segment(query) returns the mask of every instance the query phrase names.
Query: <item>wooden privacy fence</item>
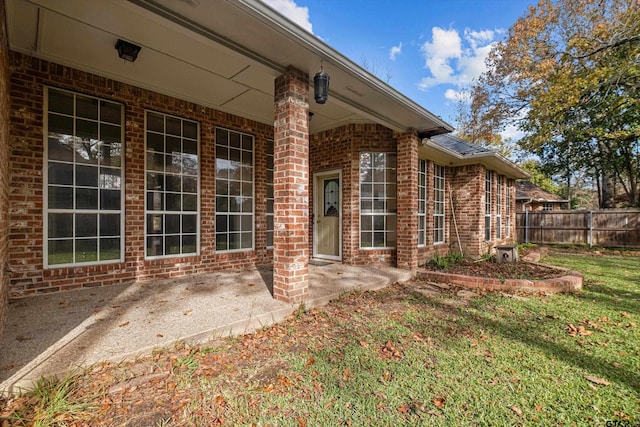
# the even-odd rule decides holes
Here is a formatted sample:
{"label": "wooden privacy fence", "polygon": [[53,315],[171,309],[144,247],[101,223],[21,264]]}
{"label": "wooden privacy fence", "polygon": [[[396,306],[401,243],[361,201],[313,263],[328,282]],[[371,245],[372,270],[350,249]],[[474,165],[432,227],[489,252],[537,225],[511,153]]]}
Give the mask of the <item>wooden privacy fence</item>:
{"label": "wooden privacy fence", "polygon": [[591,246],[640,248],[640,210],[611,210],[589,211],[576,210],[572,211],[550,211],[516,212],[516,227],[518,242],[523,243],[549,244],[554,243],[577,244],[587,244]]}

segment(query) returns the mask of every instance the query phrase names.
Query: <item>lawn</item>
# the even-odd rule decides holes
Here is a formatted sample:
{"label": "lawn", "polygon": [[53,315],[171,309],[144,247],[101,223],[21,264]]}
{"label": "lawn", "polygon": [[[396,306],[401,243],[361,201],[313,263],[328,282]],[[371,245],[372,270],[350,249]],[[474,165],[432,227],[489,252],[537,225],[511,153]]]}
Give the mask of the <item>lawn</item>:
{"label": "lawn", "polygon": [[494,292],[469,299],[457,298],[455,290],[428,297],[416,292],[416,282],[392,286],[382,291],[349,294],[325,307],[296,313],[285,322],[249,335],[225,339],[207,347],[166,349],[132,363],[98,365],[55,384],[43,382],[35,393],[9,401],[0,401],[7,425],[26,425],[38,418],[43,426],[60,422],[96,425],[164,426],[175,425],[271,425],[275,426],[410,425],[632,425],[640,423],[640,260],[639,254],[581,252],[549,255],[544,262],[581,271],[587,276],[584,292],[573,295],[522,296],[513,299]]}

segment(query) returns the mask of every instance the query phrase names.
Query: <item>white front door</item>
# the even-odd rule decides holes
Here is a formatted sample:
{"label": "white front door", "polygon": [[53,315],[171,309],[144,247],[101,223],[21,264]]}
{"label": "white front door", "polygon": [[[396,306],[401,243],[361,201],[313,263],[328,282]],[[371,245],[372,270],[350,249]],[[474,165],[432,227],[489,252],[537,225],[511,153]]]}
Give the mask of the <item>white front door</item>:
{"label": "white front door", "polygon": [[313,256],[317,258],[321,258],[337,260],[341,260],[342,237],[341,226],[342,211],[341,188],[341,171],[331,171],[314,174],[314,233]]}

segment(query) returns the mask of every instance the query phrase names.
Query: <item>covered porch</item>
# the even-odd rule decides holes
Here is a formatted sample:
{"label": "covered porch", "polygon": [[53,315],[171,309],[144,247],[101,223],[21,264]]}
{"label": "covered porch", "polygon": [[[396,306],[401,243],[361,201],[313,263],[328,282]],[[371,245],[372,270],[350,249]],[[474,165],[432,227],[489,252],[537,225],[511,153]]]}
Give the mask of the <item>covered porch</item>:
{"label": "covered porch", "polygon": [[262,327],[277,323],[303,307],[308,308],[323,305],[345,293],[354,290],[373,290],[411,279],[411,272],[388,267],[355,267],[336,263],[312,261],[309,267],[309,296],[304,307],[272,299],[271,291],[273,285],[271,267],[265,267],[202,274],[173,279],[149,281],[37,296],[15,300],[9,304],[6,329],[0,343],[0,392],[17,392],[21,388],[28,388],[41,376],[61,374],[70,369],[103,361],[120,361],[151,353],[153,349],[172,346],[180,341],[191,344],[213,342],[217,339],[237,334],[250,333]]}

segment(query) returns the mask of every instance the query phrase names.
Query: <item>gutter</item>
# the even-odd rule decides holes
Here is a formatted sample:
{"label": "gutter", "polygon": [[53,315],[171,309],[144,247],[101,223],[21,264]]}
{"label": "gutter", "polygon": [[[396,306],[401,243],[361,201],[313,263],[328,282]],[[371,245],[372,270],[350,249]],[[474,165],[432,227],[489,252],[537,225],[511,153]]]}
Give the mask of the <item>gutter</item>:
{"label": "gutter", "polygon": [[259,0],[232,0],[227,2],[270,26],[319,57],[323,61],[357,78],[370,87],[390,98],[394,101],[422,116],[444,130],[442,133],[452,132],[454,128],[443,120],[387,84],[312,34],[300,27]]}
{"label": "gutter", "polygon": [[494,159],[499,161],[502,163],[516,175],[520,174],[522,176],[515,179],[527,179],[531,177],[530,174],[522,169],[513,162],[495,151],[490,151],[468,155],[451,150],[440,145],[428,138],[422,139],[422,145],[432,148],[452,157],[459,160],[472,160]]}

